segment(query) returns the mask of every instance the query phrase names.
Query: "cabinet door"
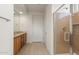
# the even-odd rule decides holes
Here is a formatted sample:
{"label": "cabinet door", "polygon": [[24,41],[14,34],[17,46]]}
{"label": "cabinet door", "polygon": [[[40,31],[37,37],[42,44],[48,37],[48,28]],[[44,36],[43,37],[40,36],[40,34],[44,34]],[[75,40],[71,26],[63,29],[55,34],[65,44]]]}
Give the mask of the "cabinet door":
{"label": "cabinet door", "polygon": [[21,47],[21,37],[19,36],[15,38],[14,41],[14,54],[16,54],[20,51]]}
{"label": "cabinet door", "polygon": [[26,44],[26,39],[27,41],[26,37],[27,37],[25,32],[24,37],[24,44]]}
{"label": "cabinet door", "polygon": [[26,41],[26,34],[24,32],[23,37],[23,45],[25,45]]}
{"label": "cabinet door", "polygon": [[18,53],[20,51],[21,47],[21,37],[19,37],[21,36],[17,37],[17,47]]}
{"label": "cabinet door", "polygon": [[14,38],[14,55],[17,54],[17,38]]}
{"label": "cabinet door", "polygon": [[25,34],[21,35],[21,42],[23,48],[24,42],[24,35]]}
{"label": "cabinet door", "polygon": [[22,36],[21,34],[21,47],[25,46],[23,45],[26,44],[26,34],[25,32]]}

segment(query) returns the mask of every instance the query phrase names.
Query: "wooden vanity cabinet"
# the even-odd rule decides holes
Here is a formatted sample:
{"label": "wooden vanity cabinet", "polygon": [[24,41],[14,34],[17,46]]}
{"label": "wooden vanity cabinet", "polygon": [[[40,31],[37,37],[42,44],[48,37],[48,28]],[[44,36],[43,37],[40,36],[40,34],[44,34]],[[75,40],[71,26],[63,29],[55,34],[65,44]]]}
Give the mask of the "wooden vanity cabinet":
{"label": "wooden vanity cabinet", "polygon": [[26,33],[24,33],[18,36],[14,37],[14,55],[16,55],[21,49],[25,44],[26,42]]}
{"label": "wooden vanity cabinet", "polygon": [[18,53],[17,52],[17,38],[14,38],[14,54]]}
{"label": "wooden vanity cabinet", "polygon": [[24,44],[26,44],[27,40],[26,39],[27,37],[25,36],[27,36],[25,32],[24,37]]}
{"label": "wooden vanity cabinet", "polygon": [[24,34],[20,37],[22,38],[21,45],[23,48],[24,42]]}
{"label": "wooden vanity cabinet", "polygon": [[20,51],[21,47],[21,38],[20,35],[17,39],[17,47],[18,53]]}

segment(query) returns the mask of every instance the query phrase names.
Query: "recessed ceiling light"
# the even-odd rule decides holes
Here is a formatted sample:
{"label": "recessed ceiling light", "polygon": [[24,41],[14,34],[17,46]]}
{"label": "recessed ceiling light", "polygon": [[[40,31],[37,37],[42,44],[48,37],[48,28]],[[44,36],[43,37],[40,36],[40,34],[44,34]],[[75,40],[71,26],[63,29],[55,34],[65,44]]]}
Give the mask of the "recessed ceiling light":
{"label": "recessed ceiling light", "polygon": [[18,13],[23,14],[23,12],[21,11]]}

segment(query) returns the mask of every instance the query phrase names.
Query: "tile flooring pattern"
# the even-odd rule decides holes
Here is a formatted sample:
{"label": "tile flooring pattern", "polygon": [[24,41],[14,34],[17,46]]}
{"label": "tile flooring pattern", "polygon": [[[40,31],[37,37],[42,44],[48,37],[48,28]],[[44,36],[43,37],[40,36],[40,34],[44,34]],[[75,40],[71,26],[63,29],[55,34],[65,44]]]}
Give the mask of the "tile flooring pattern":
{"label": "tile flooring pattern", "polygon": [[49,55],[49,54],[44,44],[42,43],[29,43],[28,45],[27,43],[17,55]]}

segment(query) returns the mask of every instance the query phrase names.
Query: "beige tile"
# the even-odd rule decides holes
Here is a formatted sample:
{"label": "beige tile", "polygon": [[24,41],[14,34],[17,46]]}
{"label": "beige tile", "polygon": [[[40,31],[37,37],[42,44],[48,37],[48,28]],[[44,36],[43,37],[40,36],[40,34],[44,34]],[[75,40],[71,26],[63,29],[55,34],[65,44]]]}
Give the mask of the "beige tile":
{"label": "beige tile", "polygon": [[19,55],[48,55],[49,54],[44,44],[42,43],[29,43],[31,44],[26,44],[18,54]]}

